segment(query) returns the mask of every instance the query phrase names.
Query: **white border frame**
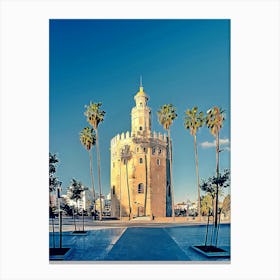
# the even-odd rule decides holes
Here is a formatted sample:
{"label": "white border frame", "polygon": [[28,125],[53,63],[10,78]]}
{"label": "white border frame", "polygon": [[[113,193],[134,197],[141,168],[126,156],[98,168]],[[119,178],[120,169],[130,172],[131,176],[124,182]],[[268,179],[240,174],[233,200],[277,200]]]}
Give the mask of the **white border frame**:
{"label": "white border frame", "polygon": [[[1,247],[0,279],[7,279],[138,279],[148,278],[159,279],[184,278],[194,279],[279,279],[279,184],[279,16],[279,1],[273,1],[112,1],[19,1],[7,0],[1,2],[1,171]],[[231,18],[231,98],[231,110],[232,202],[232,256],[230,265],[212,264],[132,265],[50,265],[48,261],[48,242],[47,207],[39,214],[33,215],[33,209],[40,209],[42,204],[47,204],[47,187],[42,187],[47,180],[48,121],[48,18]],[[29,212],[36,230],[33,234],[26,230],[29,226],[24,210]],[[16,224],[9,219],[8,213],[15,219]],[[269,212],[258,211],[265,207]],[[252,211],[247,217],[242,213]]]}

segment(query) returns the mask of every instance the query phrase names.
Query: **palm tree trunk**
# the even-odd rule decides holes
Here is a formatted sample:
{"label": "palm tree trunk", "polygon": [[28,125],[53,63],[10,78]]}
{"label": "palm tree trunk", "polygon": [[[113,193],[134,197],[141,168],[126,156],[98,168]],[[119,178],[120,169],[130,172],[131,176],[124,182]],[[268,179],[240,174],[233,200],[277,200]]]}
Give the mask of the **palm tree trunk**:
{"label": "palm tree trunk", "polygon": [[147,166],[147,157],[145,152],[145,191],[144,206],[144,216],[146,216],[147,210],[146,212],[147,200],[147,189],[148,181]]}
{"label": "palm tree trunk", "polygon": [[131,218],[131,209],[130,194],[129,186],[128,175],[128,170],[127,161],[128,161],[126,158],[126,176],[127,186],[128,196],[129,210],[129,221]]}
{"label": "palm tree trunk", "polygon": [[169,128],[168,130],[168,138],[169,154],[169,158],[170,180],[171,193],[171,197],[172,213],[173,221],[175,221],[175,217],[174,204],[174,189],[172,181],[172,162],[171,147],[170,130]]}
{"label": "palm tree trunk", "polygon": [[89,150],[90,164],[90,172],[92,184],[93,199],[94,205],[94,219],[96,219],[95,212],[96,214],[96,199],[94,185],[93,167],[91,166],[93,166],[92,163],[92,157],[91,150]]}
{"label": "palm tree trunk", "polygon": [[122,163],[120,159],[120,198],[119,204],[120,208],[120,214],[119,212],[120,216],[120,220],[122,220],[122,196],[121,181],[121,168],[122,164],[121,163]]}
{"label": "palm tree trunk", "polygon": [[[216,176],[218,179],[219,175],[219,132],[217,132],[216,137]],[[219,187],[217,183],[216,190],[216,199],[215,203],[216,201],[215,210],[215,228],[217,228],[218,218],[218,197]]]}
{"label": "palm tree trunk", "polygon": [[198,212],[198,217],[201,217],[200,202],[200,186],[199,177],[198,160],[198,153],[197,148],[196,135],[194,135],[194,142],[195,158],[196,170],[197,182],[198,198],[198,208],[197,206]]}
{"label": "palm tree trunk", "polygon": [[99,190],[100,204],[100,208],[99,219],[101,222],[102,218],[102,201],[101,197],[102,193],[101,187],[101,183],[100,166],[100,158],[99,145],[98,134],[98,130],[96,127],[96,147],[98,163],[98,178]]}

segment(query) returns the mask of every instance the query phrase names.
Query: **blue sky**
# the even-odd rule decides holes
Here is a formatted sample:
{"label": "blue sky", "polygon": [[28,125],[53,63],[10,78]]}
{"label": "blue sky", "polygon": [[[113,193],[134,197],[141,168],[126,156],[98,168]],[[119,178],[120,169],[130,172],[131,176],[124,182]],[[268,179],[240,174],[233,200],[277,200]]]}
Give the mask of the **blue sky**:
{"label": "blue sky", "polygon": [[[91,101],[104,103],[102,107],[106,112],[105,121],[99,127],[101,162],[102,187],[105,194],[110,191],[110,141],[116,134],[130,130],[130,112],[135,103],[133,98],[139,88],[139,76],[143,76],[144,91],[150,96],[149,105],[152,110],[152,130],[164,132],[163,128],[158,124],[156,112],[162,104],[171,103],[177,108],[178,117],[171,128],[171,135],[173,142],[173,172],[175,196],[175,202],[184,201],[189,198],[195,199],[197,194],[193,141],[193,137],[183,128],[184,111],[196,105],[203,112],[216,105],[226,110],[226,120],[220,134],[223,151],[220,155],[220,169],[230,168],[230,20],[50,20],[50,119],[49,139],[50,152],[57,153],[60,160],[57,175],[62,182],[62,186],[65,191],[73,177],[90,186],[89,159],[88,154],[79,142],[79,133],[87,124],[83,107]],[[197,135],[198,145],[200,177],[205,179],[215,174],[215,148],[213,144],[214,138],[206,127],[199,130]],[[96,149],[93,150],[95,182],[97,180]]]}

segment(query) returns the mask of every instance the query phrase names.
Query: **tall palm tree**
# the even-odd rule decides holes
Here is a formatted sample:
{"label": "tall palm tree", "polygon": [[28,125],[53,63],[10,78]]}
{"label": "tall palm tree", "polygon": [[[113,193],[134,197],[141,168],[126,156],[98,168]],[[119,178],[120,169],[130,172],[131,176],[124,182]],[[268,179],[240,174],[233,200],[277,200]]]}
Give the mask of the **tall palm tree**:
{"label": "tall palm tree", "polygon": [[197,139],[196,134],[199,128],[203,126],[205,120],[204,119],[203,112],[198,112],[198,108],[194,106],[191,110],[187,109],[185,113],[186,115],[184,124],[186,129],[190,130],[190,134],[194,137],[194,146],[195,158],[196,172],[197,180],[198,200],[198,216],[201,217],[200,202],[200,190],[199,177],[198,158],[197,143]]}
{"label": "tall palm tree", "polygon": [[91,148],[95,145],[96,141],[96,137],[93,128],[87,127],[85,127],[80,133],[80,141],[81,143],[88,152],[89,153],[90,163],[90,173],[92,184],[92,189],[94,205],[94,218],[95,220],[96,206],[96,198],[94,186],[93,168],[92,161],[92,157]]}
{"label": "tall palm tree", "polygon": [[131,218],[131,204],[130,191],[129,187],[128,172],[128,160],[131,159],[132,154],[131,153],[129,145],[125,145],[123,149],[121,151],[121,160],[123,160],[126,166],[126,177],[127,191],[128,195],[129,211],[129,221]]}
{"label": "tall palm tree", "polygon": [[100,123],[104,121],[105,111],[104,111],[99,108],[103,105],[102,104],[101,102],[95,103],[90,102],[90,104],[85,106],[86,110],[84,114],[87,118],[87,120],[92,126],[95,131],[96,135],[96,148],[98,164],[98,181],[99,187],[100,205],[99,220],[102,220],[102,198],[101,200],[102,192],[101,184],[100,165],[100,155],[99,146],[98,131],[98,127]]}
{"label": "tall palm tree", "polygon": [[[206,124],[207,126],[210,130],[211,134],[215,137],[216,147],[216,172],[217,182],[220,176],[219,171],[219,151],[220,153],[219,146],[219,134],[225,119],[224,110],[221,109],[216,106],[215,106],[207,111],[206,120]],[[216,186],[215,203],[215,228],[217,227],[218,221],[218,203],[219,189],[219,185],[218,182]]]}
{"label": "tall palm tree", "polygon": [[173,220],[175,220],[174,203],[174,189],[172,179],[172,161],[171,146],[170,127],[175,119],[177,118],[176,109],[172,104],[166,104],[162,106],[161,106],[159,111],[157,113],[159,122],[168,133],[168,149],[169,158],[170,178],[171,195],[172,207],[172,214]]}
{"label": "tall palm tree", "polygon": [[[78,205],[78,201],[82,199],[82,195],[85,190],[87,190],[88,189],[84,187],[81,182],[78,181],[73,178],[71,181],[70,188],[71,194],[70,199],[74,200],[76,201],[76,205]],[[82,209],[83,228],[83,232],[84,230],[84,209]],[[76,230],[76,223],[74,218],[75,228],[75,232]]]}

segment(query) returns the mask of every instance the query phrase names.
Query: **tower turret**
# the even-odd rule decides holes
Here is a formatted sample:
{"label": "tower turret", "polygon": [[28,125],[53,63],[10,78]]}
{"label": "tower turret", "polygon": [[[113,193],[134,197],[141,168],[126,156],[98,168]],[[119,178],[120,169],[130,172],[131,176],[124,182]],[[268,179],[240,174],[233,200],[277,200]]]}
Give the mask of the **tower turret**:
{"label": "tower turret", "polygon": [[131,117],[131,127],[132,135],[140,135],[144,133],[149,134],[151,130],[151,110],[147,105],[148,99],[149,99],[148,95],[144,92],[144,88],[142,84],[142,78],[140,81],[140,85],[139,90],[134,97],[135,102],[136,106],[132,108]]}

